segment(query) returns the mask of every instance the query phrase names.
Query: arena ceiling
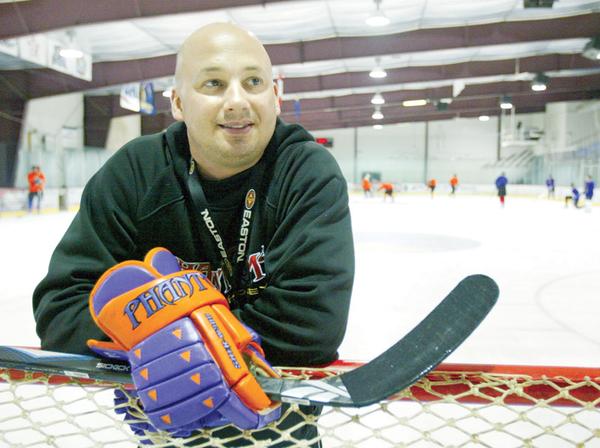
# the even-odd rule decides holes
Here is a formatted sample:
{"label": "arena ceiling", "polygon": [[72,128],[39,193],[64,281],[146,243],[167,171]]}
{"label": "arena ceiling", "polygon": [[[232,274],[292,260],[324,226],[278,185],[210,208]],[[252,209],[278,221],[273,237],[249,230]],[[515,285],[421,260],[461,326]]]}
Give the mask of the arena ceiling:
{"label": "arena ceiling", "polygon": [[[92,56],[92,81],[86,81],[45,68],[39,68],[17,58],[0,57],[0,100],[5,104],[81,90],[86,94],[86,122],[132,113],[119,107],[118,93],[122,84],[151,79],[159,92],[171,86],[177,48],[189,33],[205,23],[231,20],[255,34],[265,44],[273,62],[275,74],[284,79],[283,118],[290,122],[299,121],[312,130],[500,114],[499,99],[509,94],[517,113],[541,112],[549,102],[600,98],[600,59],[593,60],[582,55],[585,46],[600,33],[600,1],[578,0],[318,0],[115,0],[93,1],[67,0],[0,1],[0,40],[44,33],[56,40],[71,39]],[[171,122],[168,100],[156,93],[158,114],[150,119],[158,128]],[[364,22],[379,9],[390,21],[386,27],[370,27]],[[372,97],[379,92],[386,101],[380,108],[384,118],[374,121]],[[545,91],[532,91],[531,82],[539,72],[549,77]],[[377,64],[387,72],[386,78],[370,78],[369,73]],[[404,100],[426,99],[424,106],[405,107]],[[540,3],[552,7],[527,7],[523,4]]]}

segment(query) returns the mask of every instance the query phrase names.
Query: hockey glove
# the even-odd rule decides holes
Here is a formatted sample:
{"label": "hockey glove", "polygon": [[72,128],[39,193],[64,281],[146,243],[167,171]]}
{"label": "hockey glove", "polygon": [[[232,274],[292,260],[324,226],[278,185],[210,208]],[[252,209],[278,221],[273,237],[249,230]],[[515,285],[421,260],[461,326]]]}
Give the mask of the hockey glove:
{"label": "hockey glove", "polygon": [[147,254],[143,262],[131,260],[120,263],[104,273],[91,291],[89,306],[94,321],[114,342],[87,341],[90,348],[104,355],[119,357],[119,352],[125,351],[132,368],[132,378],[146,414],[155,428],[172,431],[231,423],[242,429],[259,428],[279,418],[281,412],[279,404],[271,402],[249,370],[246,359],[270,376],[279,376],[265,360],[258,335],[240,322],[230,311],[226,299],[201,273],[191,270],[181,271],[176,258],[165,248],[155,248]]}

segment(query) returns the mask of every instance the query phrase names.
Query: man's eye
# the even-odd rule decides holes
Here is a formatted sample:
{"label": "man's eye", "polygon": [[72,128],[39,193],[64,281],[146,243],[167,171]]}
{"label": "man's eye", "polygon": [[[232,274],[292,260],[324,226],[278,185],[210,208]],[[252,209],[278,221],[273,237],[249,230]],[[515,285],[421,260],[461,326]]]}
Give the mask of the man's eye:
{"label": "man's eye", "polygon": [[219,87],[223,84],[218,80],[209,80],[204,83],[204,86],[212,88],[217,87]]}
{"label": "man's eye", "polygon": [[262,84],[262,80],[259,78],[257,77],[253,77],[248,79],[248,83],[252,86],[258,86]]}

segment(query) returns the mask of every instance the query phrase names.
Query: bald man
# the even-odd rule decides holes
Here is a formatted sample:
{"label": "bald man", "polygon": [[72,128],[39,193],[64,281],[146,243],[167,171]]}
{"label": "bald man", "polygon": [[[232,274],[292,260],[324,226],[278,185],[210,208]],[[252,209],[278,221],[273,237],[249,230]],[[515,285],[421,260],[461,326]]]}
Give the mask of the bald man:
{"label": "bald man", "polygon": [[275,365],[322,365],[334,361],[345,331],[354,273],[354,256],[346,182],[334,158],[301,126],[288,124],[279,119],[279,108],[269,55],[257,39],[232,24],[210,24],[193,33],[182,46],[177,58],[174,89],[171,100],[174,123],[161,133],[139,137],[126,144],[90,179],[83,193],[80,210],[54,252],[48,273],[34,292],[33,303],[38,332],[43,349],[89,354],[87,339],[108,340],[88,312],[88,296],[104,271],[125,260],[140,260],[154,247],[164,247],[175,255],[181,268],[202,271],[226,298],[234,315],[261,337],[266,359]]}

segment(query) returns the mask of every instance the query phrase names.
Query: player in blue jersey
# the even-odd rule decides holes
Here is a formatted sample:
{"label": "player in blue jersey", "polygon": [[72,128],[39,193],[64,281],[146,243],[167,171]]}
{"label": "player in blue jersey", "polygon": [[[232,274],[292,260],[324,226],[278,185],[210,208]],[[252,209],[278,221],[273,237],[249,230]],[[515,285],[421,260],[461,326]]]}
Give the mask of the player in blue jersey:
{"label": "player in blue jersey", "polygon": [[548,199],[554,199],[555,195],[555,181],[551,174],[546,180],[546,184],[548,192]]}
{"label": "player in blue jersey", "polygon": [[496,179],[495,183],[498,193],[498,195],[500,199],[501,206],[504,207],[505,203],[506,189],[506,185],[508,184],[508,180],[503,171],[497,179]]}

